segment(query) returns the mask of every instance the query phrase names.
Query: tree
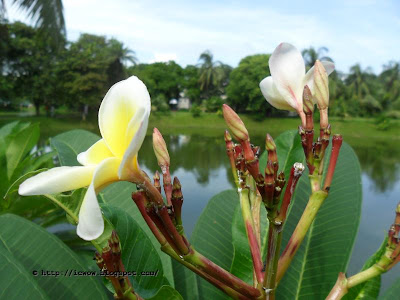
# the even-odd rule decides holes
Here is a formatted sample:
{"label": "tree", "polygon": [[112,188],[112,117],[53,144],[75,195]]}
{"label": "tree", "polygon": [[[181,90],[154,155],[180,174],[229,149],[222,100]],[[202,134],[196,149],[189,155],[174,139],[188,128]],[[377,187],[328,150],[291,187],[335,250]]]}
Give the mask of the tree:
{"label": "tree", "polygon": [[183,71],[182,67],[173,61],[166,62],[168,63],[160,62],[149,64],[141,64],[128,68],[128,74],[138,76],[146,85],[152,97],[157,97],[162,95],[167,101],[174,98],[179,98],[182,89],[181,84],[183,80]]}
{"label": "tree", "polygon": [[200,69],[199,79],[200,89],[204,97],[209,97],[213,90],[217,89],[222,79],[223,75],[223,68],[218,68],[223,64],[219,61],[213,61],[213,55],[208,49],[201,54],[199,58],[199,62],[198,66]]}
{"label": "tree", "polygon": [[8,25],[9,42],[7,52],[7,58],[3,66],[3,76],[4,74],[12,79],[14,92],[13,93],[13,98],[27,99],[35,105],[37,115],[39,115],[39,109],[42,104],[49,106],[53,105],[57,95],[54,94],[55,88],[59,83],[55,75],[55,68],[57,67],[58,53],[54,49],[49,42],[49,37],[41,34],[40,31],[29,26],[19,22]]}
{"label": "tree", "polygon": [[110,60],[111,62],[108,68],[107,72],[109,80],[109,86],[111,86],[115,83],[121,81],[127,77],[127,73],[124,67],[128,62],[134,65],[137,63],[137,59],[135,55],[135,52],[124,46],[123,43],[115,39],[110,39],[108,42],[108,46],[110,53]]}
{"label": "tree", "polygon": [[197,67],[193,65],[189,65],[184,69],[183,70],[183,86],[185,94],[191,101],[193,103],[195,103],[200,104],[201,98],[201,93],[199,79],[199,72],[200,74],[198,67]]}
{"label": "tree", "polygon": [[93,107],[97,108],[101,100],[107,91],[109,79],[107,71],[113,58],[110,55],[110,51],[109,46],[105,37],[88,34],[82,34],[78,40],[71,44],[67,52],[65,52],[65,57],[62,63],[63,67],[60,76],[63,76],[65,90],[69,95],[69,100],[68,105],[71,107],[80,107],[82,110],[82,118],[85,119],[88,113],[89,108]]}
{"label": "tree", "polygon": [[[12,0],[13,4],[26,11],[29,17],[36,22],[36,26],[44,33],[49,33],[53,40],[58,44],[63,42],[66,32],[65,25],[65,21],[63,11],[63,5],[62,0]],[[5,14],[6,10],[4,0],[0,0],[0,14]]]}
{"label": "tree", "polygon": [[268,64],[270,55],[264,54],[259,54],[257,55],[247,56],[241,60],[237,68],[234,68],[230,75],[229,82],[227,89],[228,103],[237,111],[248,111],[265,113],[266,112],[276,112],[276,110],[269,105],[260,91],[259,84],[261,80],[270,75]]}
{"label": "tree", "polygon": [[312,46],[307,49],[302,50],[302,55],[305,61],[305,62],[307,69],[309,69],[313,66],[314,66],[316,60],[325,61],[334,61],[328,56],[324,56],[324,54],[328,52],[328,48],[324,47],[321,47],[317,50],[313,47]]}
{"label": "tree", "polygon": [[388,63],[390,64],[385,65],[382,72],[379,76],[379,79],[382,84],[384,93],[383,99],[383,103],[384,109],[400,109],[400,63],[392,61]]}
{"label": "tree", "polygon": [[346,77],[345,82],[347,86],[347,99],[351,99],[349,105],[351,109],[351,113],[354,115],[370,115],[382,111],[382,104],[376,99],[381,99],[383,90],[378,81],[377,76],[372,73],[371,69],[368,68],[364,71],[358,63],[350,68],[350,74]]}

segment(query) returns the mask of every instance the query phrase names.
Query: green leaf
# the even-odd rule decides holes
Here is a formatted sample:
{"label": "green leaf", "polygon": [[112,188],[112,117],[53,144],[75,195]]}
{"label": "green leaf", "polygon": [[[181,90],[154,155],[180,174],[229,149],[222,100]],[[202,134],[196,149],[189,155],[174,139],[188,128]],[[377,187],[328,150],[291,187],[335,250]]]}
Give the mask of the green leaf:
{"label": "green leaf", "polygon": [[161,258],[165,277],[167,278],[171,286],[174,286],[174,277],[173,275],[171,259],[168,255],[161,251],[159,242],[157,240],[153,235],[140,213],[137,207],[131,198],[132,192],[136,191],[136,186],[129,182],[116,182],[105,189],[101,192],[99,196],[99,200],[106,204],[117,207],[122,209],[126,212],[135,220],[150,239],[158,254]]}
{"label": "green leaf", "polygon": [[199,295],[197,275],[193,272],[178,262],[174,260],[172,260],[173,273],[175,285],[175,289],[182,295],[184,296],[184,299],[189,300],[201,299]]}
{"label": "green leaf", "polygon": [[[161,260],[150,240],[146,234],[134,219],[123,210],[119,208],[110,206],[103,206],[102,208],[104,213],[113,225],[119,236],[122,247],[122,258],[126,271],[137,271],[137,276],[131,277],[134,290],[139,293],[142,297],[150,297],[157,293],[158,289],[163,285],[168,283],[164,276]],[[150,271],[156,272],[154,276],[140,276],[141,272],[145,272]]]}
{"label": "green leaf", "polygon": [[13,197],[14,198],[20,197],[18,194],[18,189],[20,184],[27,179],[41,172],[47,170],[45,169],[42,169],[30,172],[29,172],[22,176],[18,178],[15,182],[11,184],[3,198],[4,199],[0,199],[5,201],[2,201],[2,206],[7,207],[8,207]]}
{"label": "green leaf", "polygon": [[18,129],[18,127],[19,121],[15,121],[8,123],[1,127],[0,130],[0,139],[4,139],[9,136]]}
{"label": "green leaf", "polygon": [[52,147],[54,147],[58,155],[60,162],[61,166],[78,166],[80,165],[77,160],[77,155],[80,153],[85,151],[96,142],[101,138],[97,135],[88,131],[84,130],[76,129],[78,130],[72,130],[58,135],[52,138],[50,142]]}
{"label": "green leaf", "polygon": [[399,278],[388,288],[381,298],[381,300],[391,300],[398,299],[400,294],[400,278]]}
{"label": "green leaf", "polygon": [[54,157],[56,153],[53,151],[46,153],[34,158],[30,165],[26,168],[25,172],[30,172],[36,170],[40,168],[49,168],[53,166],[53,157]]}
{"label": "green leaf", "polygon": [[6,150],[7,168],[7,172],[8,178],[12,178],[14,172],[18,165],[31,150],[35,146],[39,139],[40,132],[38,124],[34,124],[20,131],[11,141]]}
{"label": "green leaf", "polygon": [[[326,297],[335,283],[339,272],[345,272],[354,243],[360,219],[362,194],[361,187],[361,175],[360,166],[356,155],[347,143],[343,143],[329,195],[323,204],[303,242],[284,277],[280,282],[277,292],[277,299],[322,299]],[[282,250],[284,249],[308,201],[310,193],[310,186],[308,178],[308,172],[304,173],[300,180],[294,196],[294,200],[284,227]],[[327,150],[327,158],[329,158],[331,146]],[[326,165],[329,159],[324,159]]]}
{"label": "green leaf", "polygon": [[[233,258],[232,231],[232,223],[235,210],[239,203],[237,192],[232,190],[227,190],[216,195],[210,199],[206,207],[200,216],[195,226],[192,236],[191,242],[196,250],[226,270],[230,270]],[[205,280],[197,276],[199,294],[201,299],[228,299],[230,298]],[[185,299],[197,299],[190,294],[182,293],[185,291],[179,291]]]}
{"label": "green leaf", "polygon": [[[349,300],[354,299],[361,300],[368,300],[377,299],[380,290],[381,282],[381,276],[377,276],[369,280],[350,289],[348,293],[341,299],[345,300]],[[387,242],[387,236],[377,251],[377,252],[368,259],[365,263],[361,271],[365,270],[377,263],[384,254],[386,250]]]}
{"label": "green leaf", "polygon": [[154,296],[150,298],[145,298],[148,300],[183,300],[182,296],[180,295],[178,291],[169,286],[162,286]]}
{"label": "green leaf", "polygon": [[31,272],[28,272],[20,262],[0,243],[0,299],[50,299],[34,279]]}
{"label": "green leaf", "polygon": [[[85,271],[87,268],[82,262],[78,256],[57,238],[39,226],[18,216],[8,214],[0,216],[0,245],[4,248],[25,268],[26,272],[30,274],[34,271],[38,271],[38,276],[30,275],[37,283],[40,288],[44,291],[50,299],[108,299],[100,282],[97,277],[83,277],[67,276],[63,275],[69,270]],[[56,271],[60,272],[58,277],[50,276],[42,276],[42,271]],[[18,281],[22,294],[24,287],[24,281]],[[6,282],[11,282],[12,277],[7,277]],[[13,299],[20,299],[19,295]]]}

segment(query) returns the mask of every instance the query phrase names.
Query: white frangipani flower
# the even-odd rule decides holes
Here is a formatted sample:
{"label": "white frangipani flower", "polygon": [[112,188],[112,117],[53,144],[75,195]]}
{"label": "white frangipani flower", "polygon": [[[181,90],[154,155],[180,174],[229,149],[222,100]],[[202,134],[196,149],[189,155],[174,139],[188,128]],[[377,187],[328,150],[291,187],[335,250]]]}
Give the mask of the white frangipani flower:
{"label": "white frangipani flower", "polygon": [[[269,64],[271,75],[267,77],[260,82],[260,88],[264,96],[269,103],[277,109],[290,110],[295,110],[303,119],[303,101],[302,97],[304,86],[307,84],[314,95],[314,67],[310,69],[306,74],[305,69],[305,64],[301,53],[292,45],[288,43],[281,43],[273,52],[269,60]],[[328,75],[334,71],[334,63],[327,61],[322,61],[322,63],[325,68]]]}
{"label": "white frangipani flower", "polygon": [[98,116],[99,126],[102,138],[87,150],[76,157],[81,166],[70,167],[66,166],[54,168],[30,178],[23,182],[19,188],[19,195],[31,195],[54,194],[89,186],[79,212],[79,220],[76,233],[85,240],[93,240],[99,237],[104,231],[104,223],[101,211],[96,196],[100,190],[113,182],[120,181],[134,181],[141,172],[137,160],[137,155],[146,134],[151,107],[150,96],[145,85],[137,77],[133,76],[112,86],[101,103]]}

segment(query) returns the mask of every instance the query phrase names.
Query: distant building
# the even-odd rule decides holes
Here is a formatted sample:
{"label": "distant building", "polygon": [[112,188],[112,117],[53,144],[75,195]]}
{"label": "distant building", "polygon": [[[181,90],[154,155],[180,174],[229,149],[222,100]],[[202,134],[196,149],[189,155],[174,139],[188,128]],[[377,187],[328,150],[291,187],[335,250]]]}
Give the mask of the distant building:
{"label": "distant building", "polygon": [[187,97],[185,91],[181,92],[180,91],[179,98],[177,108],[179,110],[185,109],[186,110],[190,109],[191,103],[190,99]]}
{"label": "distant building", "polygon": [[190,104],[191,106],[190,100],[189,98],[183,97],[181,98],[179,98],[178,104],[178,108],[179,110],[184,109],[190,109]]}

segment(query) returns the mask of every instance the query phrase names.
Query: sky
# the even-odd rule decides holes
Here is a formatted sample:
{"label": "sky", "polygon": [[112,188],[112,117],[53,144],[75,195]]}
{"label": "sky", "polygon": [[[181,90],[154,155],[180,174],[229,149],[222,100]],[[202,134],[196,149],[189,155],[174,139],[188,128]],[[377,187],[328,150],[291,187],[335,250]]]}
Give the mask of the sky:
{"label": "sky", "polygon": [[[346,73],[353,64],[360,63],[363,69],[370,67],[373,72],[378,73],[382,70],[382,66],[390,61],[400,61],[400,0],[372,0],[288,1],[284,0],[274,1],[220,1],[216,0],[188,1],[170,0],[166,1],[150,0],[63,0],[67,32],[67,38],[72,41],[76,40],[82,32],[117,38],[136,53],[139,63],[174,60],[182,66],[198,63],[199,54],[208,49],[214,54],[214,58],[235,67],[245,56],[262,53],[271,53],[280,42],[289,42],[300,50],[312,46],[317,49],[323,46],[329,49],[328,55],[335,61],[336,69]],[[9,21],[19,20],[28,22],[24,13],[10,6],[11,0],[6,0]]]}

